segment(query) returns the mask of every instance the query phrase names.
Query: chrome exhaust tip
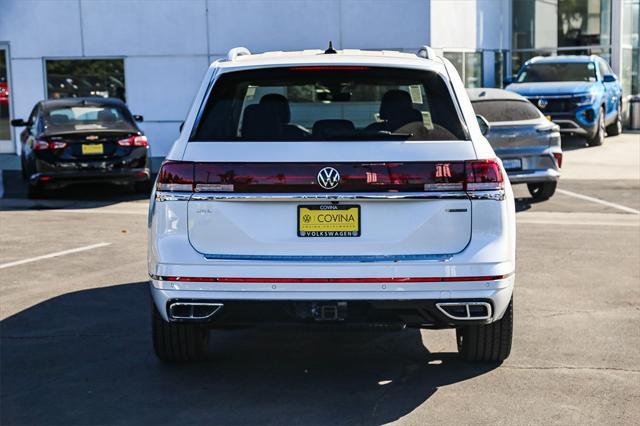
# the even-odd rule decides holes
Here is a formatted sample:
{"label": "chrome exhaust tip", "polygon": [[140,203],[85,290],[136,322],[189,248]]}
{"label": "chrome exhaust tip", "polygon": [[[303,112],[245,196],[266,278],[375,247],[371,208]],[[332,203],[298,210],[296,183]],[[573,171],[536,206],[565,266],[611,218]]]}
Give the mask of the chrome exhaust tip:
{"label": "chrome exhaust tip", "polygon": [[485,302],[445,302],[441,303],[436,303],[436,307],[446,316],[451,319],[464,321],[467,320],[486,320],[492,318],[492,309],[491,304]]}
{"label": "chrome exhaust tip", "polygon": [[202,321],[210,318],[215,314],[223,307],[223,303],[199,302],[174,302],[169,305],[169,318],[173,320],[185,320]]}

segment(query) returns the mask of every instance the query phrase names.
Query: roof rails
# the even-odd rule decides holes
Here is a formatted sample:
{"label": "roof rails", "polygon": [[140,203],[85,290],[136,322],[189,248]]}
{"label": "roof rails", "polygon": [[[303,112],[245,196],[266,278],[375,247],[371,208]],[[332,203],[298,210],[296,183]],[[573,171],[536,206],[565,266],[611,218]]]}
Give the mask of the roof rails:
{"label": "roof rails", "polygon": [[426,59],[434,60],[436,57],[435,51],[430,47],[426,45],[424,45],[417,51],[416,56]]}
{"label": "roof rails", "polygon": [[251,53],[247,48],[243,47],[237,47],[229,50],[227,57],[228,61],[233,61],[238,57],[240,56],[251,55]]}

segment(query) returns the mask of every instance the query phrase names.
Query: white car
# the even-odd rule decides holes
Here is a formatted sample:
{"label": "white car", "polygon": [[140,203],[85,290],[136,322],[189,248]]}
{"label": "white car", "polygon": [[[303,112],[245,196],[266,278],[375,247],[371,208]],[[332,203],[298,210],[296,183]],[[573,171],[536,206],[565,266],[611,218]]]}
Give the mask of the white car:
{"label": "white car", "polygon": [[153,339],[156,355],[164,361],[191,361],[205,356],[209,330],[274,323],[357,324],[428,328],[456,328],[460,357],[470,361],[500,362],[510,354],[512,335],[512,293],[515,277],[515,211],[513,194],[504,170],[484,135],[486,122],[476,117],[458,73],[448,60],[435,56],[432,49],[424,47],[416,54],[386,51],[324,50],[254,54],[243,48],[232,49],[226,59],[213,62],[205,76],[180,134],[159,172],[150,203],[148,264],[153,302]]}

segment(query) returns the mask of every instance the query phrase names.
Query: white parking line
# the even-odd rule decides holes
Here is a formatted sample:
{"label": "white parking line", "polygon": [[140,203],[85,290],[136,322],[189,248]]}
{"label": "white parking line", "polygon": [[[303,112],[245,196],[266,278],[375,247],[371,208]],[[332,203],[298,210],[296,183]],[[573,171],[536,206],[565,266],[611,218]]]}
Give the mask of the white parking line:
{"label": "white parking line", "polygon": [[48,254],[40,256],[24,259],[17,261],[0,264],[0,269],[16,266],[37,261],[66,255],[84,251],[91,250],[97,248],[104,247],[110,245],[111,243],[102,242],[102,243],[95,244],[76,248]]}
{"label": "white parking line", "polygon": [[570,196],[588,201],[607,206],[626,212],[640,215],[640,211],[626,206],[615,203],[610,202],[596,198],[573,192],[562,189],[557,189],[557,192]]}

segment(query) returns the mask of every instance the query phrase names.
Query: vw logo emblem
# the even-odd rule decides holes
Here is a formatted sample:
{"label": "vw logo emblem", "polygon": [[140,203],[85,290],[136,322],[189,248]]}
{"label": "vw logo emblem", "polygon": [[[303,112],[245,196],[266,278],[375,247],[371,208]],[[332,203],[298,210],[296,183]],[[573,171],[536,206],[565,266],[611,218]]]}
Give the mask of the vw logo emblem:
{"label": "vw logo emblem", "polygon": [[544,109],[548,105],[548,101],[546,99],[542,98],[538,100],[537,104],[540,109]]}
{"label": "vw logo emblem", "polygon": [[317,180],[321,187],[325,189],[334,189],[339,183],[341,178],[339,172],[335,169],[331,167],[325,167],[319,171],[317,176]]}

